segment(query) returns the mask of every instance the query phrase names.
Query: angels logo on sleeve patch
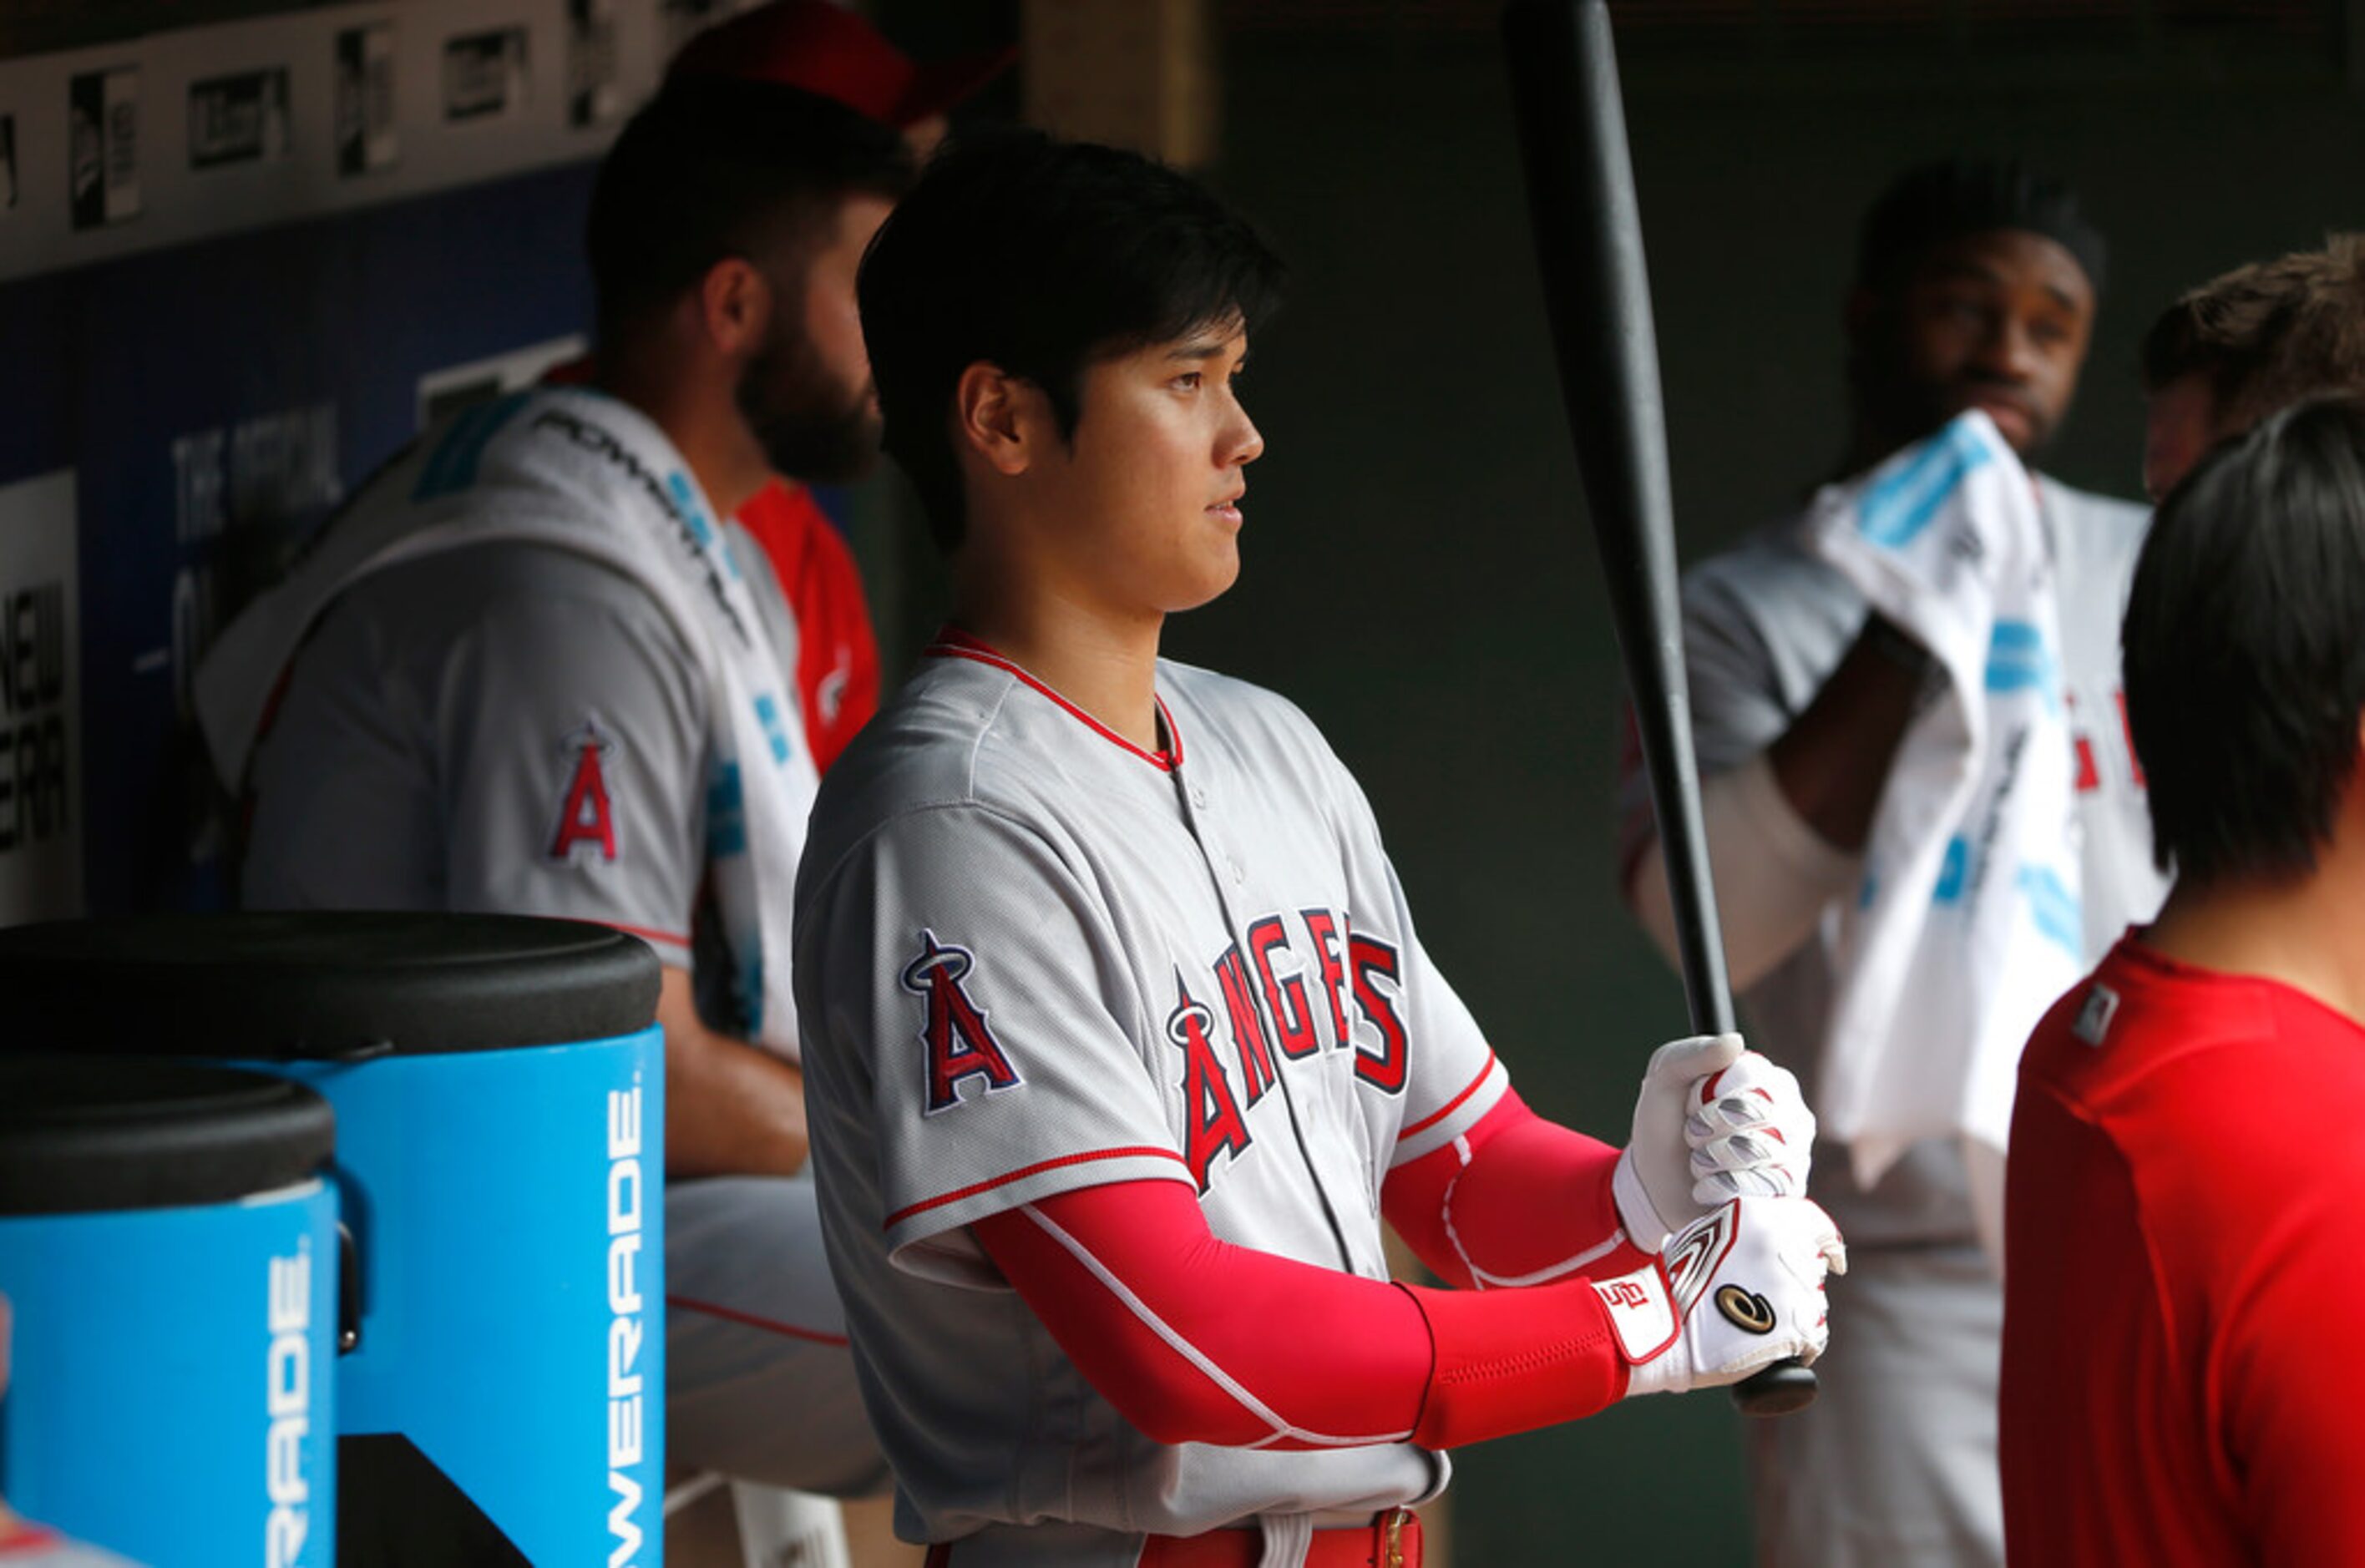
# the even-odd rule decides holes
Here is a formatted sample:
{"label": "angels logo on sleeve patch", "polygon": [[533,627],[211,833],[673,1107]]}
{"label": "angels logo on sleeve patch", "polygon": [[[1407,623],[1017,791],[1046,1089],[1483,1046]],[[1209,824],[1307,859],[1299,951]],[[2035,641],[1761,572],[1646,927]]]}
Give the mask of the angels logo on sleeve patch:
{"label": "angels logo on sleeve patch", "polygon": [[901,971],[901,986],[925,1002],[925,1018],[919,1036],[925,1048],[926,1098],[925,1114],[932,1115],[963,1103],[960,1086],[970,1079],[983,1079],[981,1094],[1021,1085],[1023,1081],[989,1026],[987,1013],[970,996],[964,982],[975,966],[975,955],[962,946],[940,943],[932,930],[923,929],[918,955]]}
{"label": "angels logo on sleeve patch", "polygon": [[612,806],[603,760],[615,750],[616,741],[589,716],[559,741],[559,749],[566,760],[566,779],[547,854],[551,860],[572,863],[588,855],[610,864],[618,858]]}

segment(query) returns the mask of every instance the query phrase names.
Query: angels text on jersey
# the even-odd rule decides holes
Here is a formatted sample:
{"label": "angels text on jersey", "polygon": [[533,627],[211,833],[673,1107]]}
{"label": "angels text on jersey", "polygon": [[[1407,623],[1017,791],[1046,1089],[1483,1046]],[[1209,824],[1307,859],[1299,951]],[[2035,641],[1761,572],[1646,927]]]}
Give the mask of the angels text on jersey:
{"label": "angels text on jersey", "polygon": [[[1411,1045],[1400,1008],[1404,971],[1397,946],[1352,929],[1344,913],[1313,907],[1290,917],[1270,913],[1249,923],[1246,942],[1233,941],[1194,980],[1174,969],[1171,999],[1163,1018],[1164,1062],[1182,1096],[1178,1141],[1199,1192],[1206,1192],[1218,1164],[1244,1157],[1256,1137],[1249,1115],[1279,1081],[1284,1063],[1351,1048],[1356,1081],[1383,1094],[1401,1095],[1407,1081]],[[992,964],[992,943],[958,945],[924,928],[901,977],[902,988],[919,1000],[922,1020],[916,1034],[926,1086],[923,1114],[936,1116],[987,1094],[1023,1087],[1023,1047],[1013,1049],[1015,1031],[997,1024],[970,987]]]}

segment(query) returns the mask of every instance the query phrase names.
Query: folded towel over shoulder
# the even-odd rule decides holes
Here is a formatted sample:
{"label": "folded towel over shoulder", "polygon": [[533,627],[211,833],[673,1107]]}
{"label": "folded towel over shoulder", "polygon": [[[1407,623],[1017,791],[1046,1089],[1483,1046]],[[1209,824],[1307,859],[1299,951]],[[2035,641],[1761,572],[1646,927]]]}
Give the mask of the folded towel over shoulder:
{"label": "folded towel over shoulder", "polygon": [[1848,1144],[1858,1181],[1874,1182],[1912,1141],[1941,1136],[1965,1139],[1983,1238],[2000,1242],[2001,1170],[2020,1049],[2043,1012],[2081,974],[2079,860],[2070,735],[2064,709],[2054,558],[2030,477],[1984,413],[1972,411],[1861,477],[1819,493],[1803,524],[1808,548],[1848,577],[1879,614],[1915,638],[1935,659],[1934,689],[1904,734],[1871,830],[1860,894],[1838,918],[1834,996],[1821,1054],[1819,1114],[1825,1135]]}
{"label": "folded towel over shoulder", "polygon": [[195,678],[196,709],[219,773],[230,789],[240,790],[280,682],[305,635],[335,598],[373,571],[480,543],[525,542],[569,551],[609,565],[647,590],[696,655],[709,696],[710,872],[745,1026],[755,1041],[795,1060],[797,1024],[790,982],[789,910],[819,775],[805,747],[794,688],[786,686],[745,580],[686,463],[656,425],[623,403],[587,390],[551,387],[467,409],[395,461],[325,527],[283,582],[256,599],[219,638]]}

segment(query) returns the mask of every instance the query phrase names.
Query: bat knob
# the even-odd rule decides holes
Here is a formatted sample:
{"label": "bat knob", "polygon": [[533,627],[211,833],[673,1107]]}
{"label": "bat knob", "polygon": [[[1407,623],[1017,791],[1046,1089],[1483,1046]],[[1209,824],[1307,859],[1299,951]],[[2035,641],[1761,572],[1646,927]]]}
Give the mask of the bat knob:
{"label": "bat knob", "polygon": [[1797,1360],[1786,1360],[1761,1370],[1731,1388],[1733,1401],[1742,1413],[1754,1417],[1783,1416],[1803,1408],[1814,1401],[1819,1389],[1815,1372]]}

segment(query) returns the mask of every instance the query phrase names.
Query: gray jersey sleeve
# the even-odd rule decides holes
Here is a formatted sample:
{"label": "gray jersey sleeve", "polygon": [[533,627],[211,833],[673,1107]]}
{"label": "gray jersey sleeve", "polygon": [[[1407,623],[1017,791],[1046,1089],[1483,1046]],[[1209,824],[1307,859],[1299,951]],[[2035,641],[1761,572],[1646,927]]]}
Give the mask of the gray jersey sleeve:
{"label": "gray jersey sleeve", "polygon": [[1722,574],[1701,574],[1687,585],[1684,599],[1683,631],[1696,750],[1702,773],[1718,774],[1739,765],[1786,734],[1799,711],[1781,683],[1776,658],[1759,622],[1743,598],[1743,585]]}
{"label": "gray jersey sleeve", "polygon": [[246,865],[245,901],[257,907],[409,907],[530,913],[604,922],[648,937],[666,962],[687,966],[690,913],[704,857],[705,695],[688,651],[648,596],[604,567],[541,548],[488,547],[389,569],[362,583],[328,614],[294,665],[282,707],[254,761],[254,812]]}
{"label": "gray jersey sleeve", "polygon": [[[889,821],[848,853],[801,911],[798,975],[868,976],[868,984],[833,984],[818,1027],[808,1013],[808,1039],[835,1042],[851,1056],[822,1066],[876,1144],[878,1201],[895,1264],[913,1272],[961,1283],[990,1283],[992,1275],[959,1231],[975,1221],[1062,1191],[1122,1181],[1191,1178],[1175,1144],[1165,1096],[1144,1055],[1149,1020],[1130,978],[1132,969],[1105,909],[1037,832],[991,807],[967,804],[913,811]],[[822,1000],[808,983],[806,1007]]]}
{"label": "gray jersey sleeve", "polygon": [[454,650],[451,699],[442,711],[439,754],[453,761],[440,790],[449,825],[446,871],[453,907],[531,913],[603,922],[646,935],[670,961],[686,966],[691,911],[704,858],[706,695],[668,626],[622,615],[586,615],[585,607],[560,599],[517,608]]}
{"label": "gray jersey sleeve", "polygon": [[[1866,611],[1863,601],[1837,573],[1795,546],[1795,522],[1762,529],[1733,550],[1686,574],[1682,592],[1682,627],[1696,761],[1704,778],[1736,768],[1779,739],[1803,711],[1856,634]],[[1621,879],[1656,834],[1649,787],[1629,712],[1620,763],[1619,860]]]}

